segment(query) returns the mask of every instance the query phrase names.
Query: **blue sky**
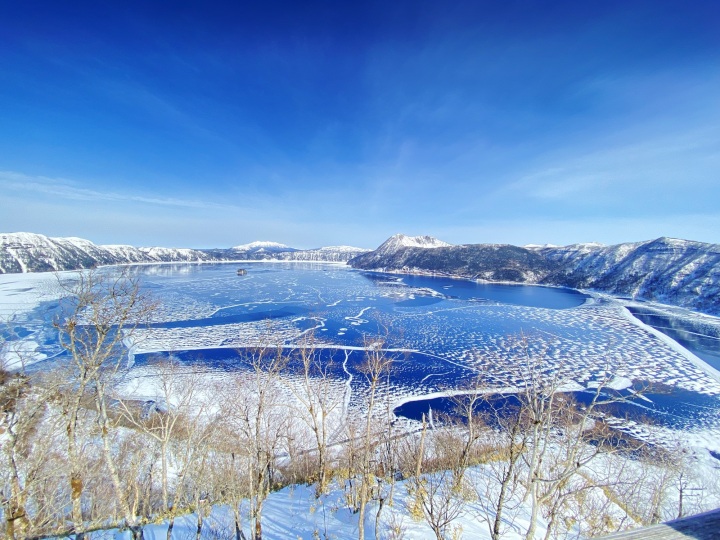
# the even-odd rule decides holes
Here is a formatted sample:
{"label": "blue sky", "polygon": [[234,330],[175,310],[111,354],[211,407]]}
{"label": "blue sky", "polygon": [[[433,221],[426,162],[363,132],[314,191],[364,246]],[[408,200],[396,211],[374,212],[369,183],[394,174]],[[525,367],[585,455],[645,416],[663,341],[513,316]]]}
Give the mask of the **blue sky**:
{"label": "blue sky", "polygon": [[374,247],[394,233],[429,234],[453,243],[569,243],[587,241],[614,243],[668,236],[720,243],[720,4],[713,1],[635,1],[319,2],[45,2],[0,0],[0,231],[83,237],[95,242],[194,247],[226,247],[263,238],[301,247],[340,244]]}

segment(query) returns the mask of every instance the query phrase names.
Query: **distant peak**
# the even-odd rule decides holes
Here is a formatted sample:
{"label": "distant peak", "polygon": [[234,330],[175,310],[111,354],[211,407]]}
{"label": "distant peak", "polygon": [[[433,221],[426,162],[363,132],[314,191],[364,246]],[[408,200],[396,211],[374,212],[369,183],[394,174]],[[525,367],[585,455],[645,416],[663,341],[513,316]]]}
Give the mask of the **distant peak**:
{"label": "distant peak", "polygon": [[280,243],[269,241],[255,241],[250,243],[236,246],[231,249],[246,251],[264,249],[287,249],[288,246]]}
{"label": "distant peak", "polygon": [[527,244],[523,246],[526,249],[540,249],[555,248],[560,247],[557,245],[549,243],[543,244],[534,244],[530,243],[532,244]]}
{"label": "distant peak", "polygon": [[663,236],[656,239],[650,242],[677,245],[683,245],[689,242],[686,240]]}
{"label": "distant peak", "polygon": [[409,236],[402,234],[395,234],[383,243],[378,249],[395,249],[404,247],[423,248],[431,248],[448,247],[452,245],[430,236],[425,235],[419,236]]}
{"label": "distant peak", "polygon": [[338,245],[336,246],[324,246],[316,249],[319,251],[338,251],[359,252],[365,252],[369,251],[368,249],[351,246],[343,245]]}

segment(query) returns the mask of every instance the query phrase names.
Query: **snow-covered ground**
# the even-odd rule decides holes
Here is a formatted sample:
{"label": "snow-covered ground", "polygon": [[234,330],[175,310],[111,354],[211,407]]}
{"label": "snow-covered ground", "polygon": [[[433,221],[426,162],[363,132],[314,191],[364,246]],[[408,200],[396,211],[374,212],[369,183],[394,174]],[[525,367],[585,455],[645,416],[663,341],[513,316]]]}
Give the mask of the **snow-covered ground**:
{"label": "snow-covered ground", "polygon": [[[386,338],[385,348],[396,357],[391,393],[394,406],[444,394],[453,385],[482,373],[490,386],[497,390],[517,387],[523,380],[523,354],[541,358],[546,369],[557,374],[572,389],[588,388],[611,373],[624,379],[665,385],[710,397],[720,395],[720,385],[712,368],[676,342],[630,315],[619,300],[596,294],[595,300],[571,309],[550,309],[498,303],[444,299],[456,286],[452,283],[439,289],[408,287],[398,278],[367,280],[360,273],[334,265],[286,265],[254,263],[248,275],[239,280],[231,267],[180,265],[136,268],[144,283],[160,300],[155,327],[136,332],[127,365],[132,368],[134,355],[196,350],[198,357],[254,346],[271,334],[274,340],[291,349],[312,331],[317,345],[342,351],[362,348],[363,334],[384,325],[393,331]],[[22,360],[27,366],[58,354],[47,342],[48,320],[37,319],[36,307],[58,299],[58,279],[73,279],[75,272],[57,274],[0,274],[0,316],[23,334],[6,347],[7,363],[16,368]],[[711,412],[683,425],[689,437],[715,450],[720,450],[720,418]],[[352,403],[362,403],[364,388],[355,385]],[[289,306],[300,310],[296,316],[273,316]],[[527,339],[527,350],[519,346],[520,333]],[[348,378],[339,372],[343,385]]]}
{"label": "snow-covered ground", "polygon": [[[601,487],[587,489],[582,496],[567,498],[566,512],[574,518],[561,526],[562,537],[567,539],[584,538],[589,531],[612,523],[614,527],[631,528],[639,526],[637,519],[651,511],[652,475],[662,472],[651,467],[642,469],[641,465],[612,455],[600,456],[582,475],[593,478]],[[358,538],[358,516],[349,505],[347,487],[334,482],[327,493],[318,496],[313,485],[291,485],[270,494],[264,505],[262,522],[263,536],[269,540],[314,540],[318,539],[337,540]],[[365,537],[369,540],[434,540],[435,536],[418,505],[417,483],[412,479],[398,481],[391,489],[389,484],[379,485],[386,498],[376,524],[379,507],[377,501],[369,503],[365,521]],[[454,507],[455,516],[445,532],[448,538],[490,540],[490,525],[496,514],[488,505],[488,496],[497,495],[497,463],[474,466],[466,471]],[[717,482],[718,466],[711,458],[699,456],[693,465],[694,469],[686,487],[703,485],[702,491],[688,490],[685,510],[701,507],[710,508],[720,505],[720,486]],[[503,539],[514,540],[524,538],[530,522],[530,502],[522,498],[523,490],[519,488],[511,494],[505,505],[501,531]],[[211,506],[203,510],[202,539],[234,539],[234,519],[232,509],[226,506]],[[195,538],[198,523],[197,514],[188,514],[174,520],[173,539]],[[144,537],[148,540],[166,540],[167,521],[144,526]],[[677,501],[671,497],[658,502],[659,519],[666,520],[673,518],[677,511]],[[251,538],[252,523],[248,517],[248,501],[244,501],[241,507],[241,527],[246,538]],[[131,539],[130,532],[114,530],[92,533],[91,538]],[[637,482],[630,490],[615,485],[619,470]],[[540,515],[534,538],[544,538],[547,526],[547,520]],[[439,481],[443,472],[424,476],[430,483]],[[715,479],[715,483],[699,480],[702,476]],[[616,494],[608,499],[609,490],[614,490]]]}
{"label": "snow-covered ground", "polygon": [[[314,267],[313,274],[293,274],[289,267],[258,264],[246,279],[238,280],[230,267],[214,273],[198,267],[156,268],[145,273],[143,285],[157,292],[162,303],[155,317],[158,327],[139,331],[131,345],[131,355],[115,390],[118,396],[159,401],[162,369],[147,358],[150,353],[192,355],[192,351],[236,354],[234,350],[255,346],[271,335],[287,349],[295,348],[313,330],[319,351],[336,351],[340,359],[332,388],[341,404],[334,411],[331,442],[341,439],[339,428],[345,419],[360,414],[366,391],[350,353],[363,351],[362,333],[385,322],[389,328],[404,330],[387,336],[383,351],[396,357],[396,373],[380,393],[396,407],[403,403],[447,395],[448,385],[482,372],[496,391],[508,391],[522,384],[524,373],[521,358],[526,354],[543,358],[543,366],[566,382],[566,391],[593,387],[610,375],[613,389],[627,390],[632,380],[659,383],[717,401],[720,386],[711,367],[665,335],[639,322],[614,298],[603,296],[572,309],[554,309],[450,299],[436,290],[404,286],[402,280],[368,281],[355,272],[328,265],[326,273]],[[266,538],[351,538],[357,536],[357,515],[351,512],[341,485],[318,499],[312,486],[294,485],[272,493],[265,506],[263,523]],[[76,273],[0,275],[0,317],[10,322],[10,332],[4,353],[10,367],[44,361],[51,353],[41,336],[49,321],[37,318],[39,306],[59,300],[58,280],[73,279]],[[716,407],[674,426],[652,426],[630,420],[609,420],[637,438],[667,446],[680,439],[697,453],[694,472],[708,479],[718,478],[718,461],[706,451],[720,452],[720,416]],[[381,517],[379,538],[434,539],[433,533],[419,516],[409,482],[398,482],[392,504],[385,504]],[[452,527],[465,538],[490,538],[480,498],[470,493]],[[198,402],[212,394],[215,382],[228,376],[227,368],[209,364],[180,376],[179,386],[196,386]],[[204,538],[230,538],[233,533],[232,513],[227,507],[214,507],[204,523]],[[529,506],[515,497],[505,538],[521,538],[528,524]],[[194,514],[177,520],[174,538],[194,537],[197,524]],[[480,486],[491,472],[486,464],[468,471],[469,485]],[[277,390],[286,402],[291,401],[300,381],[288,377]],[[266,319],[260,315],[299,305],[311,305],[304,313]],[[144,531],[147,539],[165,538],[166,524],[149,524]],[[374,538],[376,504],[372,503],[366,524],[367,538]],[[620,504],[606,509],[612,519],[628,519]],[[94,536],[125,538],[130,534],[113,530]],[[527,349],[515,331],[520,328],[527,339]],[[541,519],[537,535],[543,535],[545,524]],[[250,524],[245,520],[243,527],[248,538]],[[600,462],[594,474],[605,474]],[[713,505],[709,489],[703,496]],[[403,426],[413,428],[413,422],[405,419]],[[133,359],[145,355],[135,366]]]}

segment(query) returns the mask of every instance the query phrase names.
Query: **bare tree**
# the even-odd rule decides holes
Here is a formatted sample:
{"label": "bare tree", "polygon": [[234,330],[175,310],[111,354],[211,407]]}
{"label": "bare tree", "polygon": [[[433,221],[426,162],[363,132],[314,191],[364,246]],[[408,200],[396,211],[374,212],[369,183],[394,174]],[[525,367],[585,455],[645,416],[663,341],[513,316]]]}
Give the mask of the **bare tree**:
{"label": "bare tree", "polygon": [[376,418],[378,403],[382,398],[383,384],[385,382],[384,390],[388,391],[386,377],[391,368],[393,360],[383,349],[384,341],[378,339],[366,341],[365,346],[365,360],[361,368],[367,387],[366,392],[364,425],[360,434],[360,444],[357,474],[358,532],[358,540],[364,540],[366,509],[376,487],[374,462],[380,434],[385,431],[385,426],[378,423]]}
{"label": "bare tree", "polygon": [[466,490],[467,486],[464,481],[465,467],[458,458],[455,445],[460,442],[457,437],[458,433],[448,424],[442,429],[443,433],[435,431],[432,438],[432,457],[428,459],[425,453],[427,447],[425,443],[427,424],[423,414],[423,425],[417,459],[415,474],[408,479],[409,491],[413,498],[413,510],[423,518],[430,527],[438,540],[443,540],[454,533],[452,523],[463,514],[468,495]]}
{"label": "bare tree", "polygon": [[58,332],[61,346],[68,351],[71,359],[71,379],[67,388],[68,398],[63,401],[63,411],[66,419],[67,449],[71,472],[70,476],[72,507],[72,518],[76,535],[82,535],[83,524],[81,499],[85,484],[82,461],[78,444],[77,432],[80,410],[90,401],[94,403],[102,441],[105,463],[114,488],[116,500],[127,524],[136,539],[142,537],[142,530],[128,502],[113,452],[111,432],[114,426],[108,411],[108,390],[126,354],[124,344],[131,339],[135,330],[146,321],[154,306],[142,292],[137,281],[122,274],[116,275],[94,271],[78,272],[77,279],[69,285],[59,282],[72,306],[53,322]]}
{"label": "bare tree", "polygon": [[[31,385],[28,378],[22,372],[12,373],[0,366],[0,429],[4,434],[2,449],[6,468],[2,470],[4,478],[2,494],[2,504],[5,521],[5,536],[11,539],[28,536],[33,529],[33,523],[39,516],[32,516],[27,505],[32,485],[42,473],[41,461],[33,458],[39,454],[43,445],[39,442],[35,446],[36,432],[39,424],[46,412],[46,401]],[[2,343],[0,343],[0,358],[2,358]]]}
{"label": "bare tree", "polygon": [[246,360],[249,369],[241,371],[233,376],[235,399],[228,403],[227,420],[228,429],[235,433],[239,444],[238,454],[242,455],[249,472],[250,517],[253,525],[253,540],[262,540],[262,519],[263,505],[273,486],[275,474],[277,456],[288,430],[289,412],[282,395],[282,386],[279,382],[279,377],[286,364],[286,358],[282,348],[263,345],[249,351],[240,351],[240,356]]}
{"label": "bare tree", "polygon": [[170,489],[168,473],[172,442],[178,440],[192,440],[192,433],[204,419],[206,404],[198,393],[202,385],[194,366],[182,366],[175,358],[161,359],[154,363],[157,371],[153,378],[156,386],[154,395],[151,400],[119,399],[122,415],[127,423],[155,441],[159,447],[161,499],[161,511],[168,516],[171,506]]}
{"label": "bare tree", "polygon": [[[562,365],[547,366],[543,352],[534,355],[530,350],[528,339],[522,335],[517,343],[524,366],[524,381],[519,393],[519,420],[523,433],[523,445],[526,451],[521,454],[527,471],[525,500],[530,502],[531,513],[528,528],[525,535],[527,540],[535,538],[539,514],[544,507],[548,521],[545,538],[549,538],[557,526],[558,512],[567,496],[579,488],[573,484],[577,474],[600,454],[615,451],[617,447],[617,440],[613,433],[603,421],[602,407],[627,400],[622,395],[610,392],[610,385],[614,379],[615,371],[608,360],[601,376],[587,392],[585,400],[581,407],[564,389],[570,381]],[[584,484],[586,490],[591,484]]]}
{"label": "bare tree", "polygon": [[292,367],[299,363],[298,368],[291,373],[299,375],[299,384],[294,384],[294,378],[285,378],[289,383],[289,387],[300,406],[297,411],[302,422],[311,430],[314,441],[314,451],[317,456],[317,494],[320,495],[326,491],[329,480],[329,465],[328,446],[332,428],[330,424],[333,415],[342,405],[342,397],[338,392],[331,375],[334,365],[331,354],[324,358],[315,346],[312,336],[308,336],[300,346],[293,358]]}

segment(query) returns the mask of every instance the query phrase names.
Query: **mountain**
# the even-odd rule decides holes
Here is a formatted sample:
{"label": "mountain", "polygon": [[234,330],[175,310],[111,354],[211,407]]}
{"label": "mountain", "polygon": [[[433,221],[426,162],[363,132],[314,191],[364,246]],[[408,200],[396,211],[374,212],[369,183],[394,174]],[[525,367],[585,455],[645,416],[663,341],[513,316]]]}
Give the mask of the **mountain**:
{"label": "mountain", "polygon": [[541,250],[545,257],[558,263],[559,268],[544,279],[543,283],[598,290],[613,294],[677,305],[709,313],[720,314],[720,245],[662,237],[651,241],[606,246],[596,245],[577,245]]}
{"label": "mountain", "polygon": [[367,269],[412,272],[432,272],[483,279],[491,281],[512,281],[533,283],[550,271],[549,264],[542,255],[523,248],[507,245],[464,245],[454,246],[428,236],[416,237],[407,237],[403,235],[394,235],[374,251],[354,258],[349,262],[353,267]]}
{"label": "mountain", "polygon": [[366,249],[348,246],[328,246],[315,249],[303,250],[298,250],[291,252],[286,252],[277,254],[276,258],[280,260],[299,261],[315,261],[338,262],[346,262],[369,251]]}
{"label": "mountain", "polygon": [[43,235],[31,233],[0,234],[0,273],[39,272],[89,268],[101,265],[135,263],[162,262],[188,262],[205,261],[211,259],[208,255],[198,250],[151,247],[152,248],[136,248],[131,246],[117,245],[98,246],[87,240],[78,238],[51,238]]}
{"label": "mountain", "polygon": [[608,246],[592,243],[559,247],[551,246],[518,246],[485,244],[451,246],[447,245],[428,249],[423,247],[407,245],[396,234],[374,251],[351,259],[348,264],[356,268],[386,271],[417,272],[430,272],[482,280],[551,285],[594,290],[646,300],[663,302],[713,314],[720,314],[720,245],[667,238]]}
{"label": "mountain", "polygon": [[409,236],[402,234],[396,234],[391,237],[382,244],[376,251],[379,252],[391,252],[401,248],[423,248],[428,249],[451,246],[452,245],[427,235],[423,236]]}
{"label": "mountain", "polygon": [[141,263],[228,261],[247,260],[287,260],[344,262],[368,250],[345,246],[326,247],[309,250],[300,250],[273,242],[255,242],[228,249],[208,249],[200,250],[181,248],[144,247],[138,248],[126,245],[97,245],[87,240],[79,238],[54,238],[32,233],[0,233],[0,273],[14,273],[71,270],[96,267],[102,265]]}
{"label": "mountain", "polygon": [[245,261],[249,260],[268,261],[305,261],[328,262],[345,262],[361,254],[368,252],[370,250],[348,246],[332,246],[306,250],[302,250],[271,242],[254,242],[249,244],[238,246],[228,249],[213,249],[201,250],[214,260],[225,261]]}
{"label": "mountain", "polygon": [[237,246],[230,249],[238,252],[255,253],[276,253],[298,251],[294,248],[292,248],[280,243],[268,241],[256,241],[251,243]]}

